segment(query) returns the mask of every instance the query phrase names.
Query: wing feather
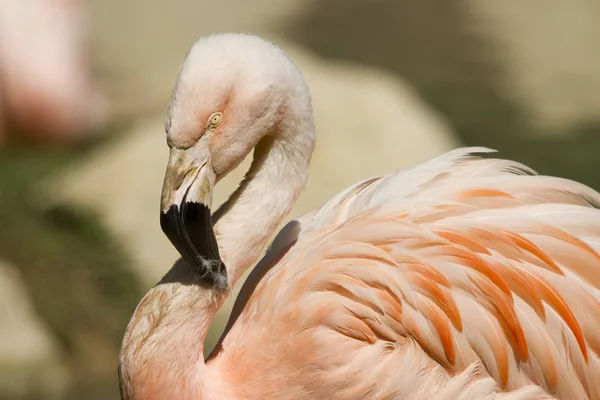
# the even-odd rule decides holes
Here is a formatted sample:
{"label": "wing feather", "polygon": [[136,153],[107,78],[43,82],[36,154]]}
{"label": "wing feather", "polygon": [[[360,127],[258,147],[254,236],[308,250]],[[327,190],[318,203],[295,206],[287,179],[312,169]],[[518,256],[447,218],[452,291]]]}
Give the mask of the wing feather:
{"label": "wing feather", "polygon": [[[314,330],[315,340],[325,340],[323,328],[362,344],[364,351],[380,351],[379,360],[394,359],[403,372],[416,382],[413,394],[426,393],[425,382],[437,382],[441,398],[450,398],[448,393],[482,393],[491,376],[500,390],[515,391],[513,399],[547,398],[530,384],[559,399],[600,399],[600,276],[600,194],[581,184],[563,179],[541,176],[522,164],[504,160],[477,158],[474,153],[490,153],[488,148],[459,149],[412,168],[382,177],[370,178],[343,191],[319,209],[294,221],[302,227],[289,236],[289,229],[267,257],[273,260],[252,284],[257,287],[243,300],[249,302],[240,315],[249,314],[242,326],[296,318],[305,333]],[[414,361],[397,356],[415,342],[426,358],[444,369],[414,372]],[[363,364],[366,374],[382,373],[382,369]],[[376,375],[388,391],[390,376]],[[351,354],[340,353],[340,365],[351,361]],[[261,317],[251,310],[269,309],[272,315]],[[497,398],[483,397],[453,397],[469,399]],[[408,393],[400,387],[396,393]]]}

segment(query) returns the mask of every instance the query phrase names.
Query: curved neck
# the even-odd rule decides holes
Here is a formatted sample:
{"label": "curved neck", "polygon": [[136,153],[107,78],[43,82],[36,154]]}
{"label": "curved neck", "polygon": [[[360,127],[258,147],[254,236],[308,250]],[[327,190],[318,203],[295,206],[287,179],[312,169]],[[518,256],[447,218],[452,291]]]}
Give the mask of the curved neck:
{"label": "curved neck", "polygon": [[205,371],[203,348],[207,332],[221,301],[214,291],[198,282],[196,274],[181,258],[158,284],[148,292],[138,305],[131,319],[124,336],[119,359],[119,375],[122,398],[126,400],[157,400],[171,398],[186,400],[198,400],[205,393],[203,386]]}
{"label": "curved neck", "polygon": [[[204,341],[212,320],[227,294],[199,282],[197,273],[180,258],[162,281],[147,294],[138,306],[128,326],[121,349],[119,374],[123,399],[129,400],[156,400],[168,398],[196,400],[202,398],[213,398],[206,393],[218,393],[224,389],[216,380],[206,377],[210,371],[204,363],[203,354]],[[221,256],[227,268],[231,289],[245,270],[256,262],[270,238],[292,208],[307,180],[310,162],[315,140],[312,113],[308,94],[304,91],[305,96],[298,96],[299,101],[281,112],[282,118],[277,130],[261,140],[255,149],[252,165],[239,187],[213,215],[214,228]]]}
{"label": "curved neck", "polygon": [[295,109],[296,114],[287,115],[274,133],[262,139],[254,150],[254,158],[250,168],[237,190],[230,197],[213,215],[214,228],[220,253],[227,269],[230,280],[230,287],[233,288],[244,271],[258,260],[266,245],[292,208],[307,181],[310,162],[315,140],[313,119],[310,104],[306,113],[300,113]]}

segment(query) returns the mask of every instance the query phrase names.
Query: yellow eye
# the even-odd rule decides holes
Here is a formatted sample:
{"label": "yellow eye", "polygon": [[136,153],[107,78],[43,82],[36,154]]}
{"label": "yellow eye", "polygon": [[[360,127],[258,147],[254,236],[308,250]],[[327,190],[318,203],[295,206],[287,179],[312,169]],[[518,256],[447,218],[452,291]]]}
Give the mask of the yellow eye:
{"label": "yellow eye", "polygon": [[215,127],[219,125],[222,121],[222,114],[219,112],[212,114],[209,119],[209,126],[214,128]]}

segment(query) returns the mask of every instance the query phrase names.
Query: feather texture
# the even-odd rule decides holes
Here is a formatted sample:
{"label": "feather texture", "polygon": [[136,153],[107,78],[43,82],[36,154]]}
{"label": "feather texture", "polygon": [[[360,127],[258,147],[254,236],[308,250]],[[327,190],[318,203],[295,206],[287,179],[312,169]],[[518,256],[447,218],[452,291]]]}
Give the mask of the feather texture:
{"label": "feather texture", "polygon": [[[250,361],[247,349],[274,340],[268,356],[284,362],[277,367],[286,370],[286,361],[300,369],[298,382],[306,382],[303,399],[328,392],[327,398],[374,398],[416,399],[434,395],[441,399],[600,399],[600,242],[600,195],[586,186],[566,180],[538,175],[520,163],[477,157],[473,154],[491,152],[483,148],[459,149],[417,166],[382,177],[369,179],[352,186],[315,211],[300,218],[284,230],[249,279],[235,307],[228,333],[222,343],[223,356],[214,360],[217,369],[233,367],[247,371],[248,379],[252,379],[252,365],[266,361],[254,352]],[[319,388],[309,378],[320,373]],[[291,351],[288,346],[302,346],[302,352]]]}

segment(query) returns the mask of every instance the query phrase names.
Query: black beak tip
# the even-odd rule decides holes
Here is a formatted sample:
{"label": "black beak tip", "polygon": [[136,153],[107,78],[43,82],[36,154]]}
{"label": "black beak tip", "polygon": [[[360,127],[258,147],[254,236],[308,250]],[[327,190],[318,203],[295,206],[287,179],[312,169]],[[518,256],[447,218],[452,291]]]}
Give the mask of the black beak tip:
{"label": "black beak tip", "polygon": [[198,271],[201,278],[214,286],[222,287],[227,281],[227,271],[220,257],[217,243],[213,228],[210,209],[204,203],[192,202],[184,202],[181,206],[171,205],[167,211],[162,211],[160,217],[161,228],[167,237],[185,260]]}

